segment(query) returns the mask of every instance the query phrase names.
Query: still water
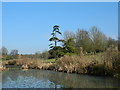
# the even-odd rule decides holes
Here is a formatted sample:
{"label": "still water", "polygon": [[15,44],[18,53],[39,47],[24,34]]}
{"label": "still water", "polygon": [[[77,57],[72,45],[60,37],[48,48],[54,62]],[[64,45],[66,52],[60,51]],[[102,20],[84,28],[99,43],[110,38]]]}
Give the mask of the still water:
{"label": "still water", "polygon": [[2,87],[5,88],[62,88],[60,87],[69,88],[113,88],[120,87],[120,79],[113,78],[109,77],[101,77],[95,76],[83,75],[73,74],[69,74],[61,72],[58,72],[46,70],[34,70],[30,69],[32,70],[23,71],[19,69],[10,69],[10,70],[2,72]]}

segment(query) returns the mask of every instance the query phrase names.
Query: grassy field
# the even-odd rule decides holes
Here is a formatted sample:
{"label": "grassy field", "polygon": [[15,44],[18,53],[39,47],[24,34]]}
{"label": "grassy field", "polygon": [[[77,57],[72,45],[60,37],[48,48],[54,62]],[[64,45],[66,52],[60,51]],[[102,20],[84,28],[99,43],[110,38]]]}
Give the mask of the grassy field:
{"label": "grassy field", "polygon": [[54,63],[55,61],[55,59],[46,59],[48,60],[44,60],[43,62],[48,63]]}

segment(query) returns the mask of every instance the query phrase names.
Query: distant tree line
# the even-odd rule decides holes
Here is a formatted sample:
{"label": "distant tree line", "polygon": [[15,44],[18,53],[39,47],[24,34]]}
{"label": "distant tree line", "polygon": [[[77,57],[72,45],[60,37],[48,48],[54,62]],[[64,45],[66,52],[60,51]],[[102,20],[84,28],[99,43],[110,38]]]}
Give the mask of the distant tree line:
{"label": "distant tree line", "polygon": [[[84,29],[79,29],[75,32],[70,31],[66,31],[62,34],[60,31],[60,27],[58,25],[54,25],[56,26],[53,26],[53,29],[51,34],[51,38],[48,40],[52,43],[49,45],[50,49],[50,50],[42,52],[37,52],[34,54],[26,55],[28,54],[24,55],[21,54],[22,57],[31,58],[46,59],[50,59],[54,58],[56,59],[61,57],[65,55],[80,55],[81,49],[83,53],[84,54],[95,54],[97,53],[106,51],[111,45],[115,47],[119,47],[118,48],[120,51],[119,45],[120,47],[120,39],[116,40],[110,37],[108,37],[103,33],[96,27],[91,27],[89,31]],[[17,59],[19,54],[18,51],[19,50],[13,49],[9,54],[7,48],[3,46],[0,50],[0,54],[4,57],[4,59],[8,60],[11,59]],[[61,37],[63,38],[59,38],[59,35],[63,36]]]}
{"label": "distant tree line", "polygon": [[18,50],[14,49],[10,51],[12,52],[8,53],[8,49],[7,48],[3,46],[0,50],[0,55],[2,55],[3,59],[4,61],[4,59],[7,60],[13,59],[17,59],[18,58],[17,54],[18,56]]}
{"label": "distant tree line", "polygon": [[[78,29],[75,33],[70,31],[68,31],[64,32],[63,37],[63,39],[59,39],[57,36],[57,34],[63,35],[62,34],[59,29],[59,26],[57,25],[56,24],[53,28],[52,35],[51,33],[52,37],[48,40],[51,42],[55,42],[49,45],[50,47],[49,54],[49,58],[58,58],[67,54],[69,55],[74,54],[78,54],[79,56],[80,52],[81,48],[82,48],[84,54],[90,53],[93,54],[101,52],[103,52],[109,47],[112,45],[118,47],[118,40],[113,39],[110,37],[108,37],[103,33],[96,27],[95,26],[90,29],[89,31],[82,29]],[[62,45],[57,45],[57,43],[59,43],[60,41]]]}

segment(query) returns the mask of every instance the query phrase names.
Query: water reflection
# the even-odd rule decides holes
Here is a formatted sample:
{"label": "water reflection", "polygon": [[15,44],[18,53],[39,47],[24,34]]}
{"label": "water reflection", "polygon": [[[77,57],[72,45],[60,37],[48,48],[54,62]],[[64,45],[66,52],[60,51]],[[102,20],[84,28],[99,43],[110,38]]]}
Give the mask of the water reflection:
{"label": "water reflection", "polygon": [[119,87],[120,85],[120,80],[118,79],[107,77],[99,77],[84,75],[70,74],[59,72],[43,70],[34,70],[22,71],[17,69],[13,69],[8,71],[3,72],[3,88],[53,88],[57,87],[58,88],[62,87],[69,88],[106,88],[104,87],[108,88]]}

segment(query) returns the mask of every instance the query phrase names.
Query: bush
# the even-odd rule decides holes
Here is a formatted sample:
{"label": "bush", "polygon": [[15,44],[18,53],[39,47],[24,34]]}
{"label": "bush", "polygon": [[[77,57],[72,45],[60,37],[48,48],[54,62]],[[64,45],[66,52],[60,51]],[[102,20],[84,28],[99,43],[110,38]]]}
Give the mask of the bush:
{"label": "bush", "polygon": [[13,56],[8,56],[7,55],[6,60],[10,60],[13,59]]}
{"label": "bush", "polygon": [[76,55],[75,53],[66,53],[65,55],[69,56]]}
{"label": "bush", "polygon": [[64,49],[62,47],[58,46],[54,47],[53,49],[49,50],[49,59],[53,59],[53,58],[57,59],[63,56],[64,56]]}
{"label": "bush", "polygon": [[16,64],[16,60],[10,60],[9,62],[8,60],[8,65],[15,65]]}
{"label": "bush", "polygon": [[117,52],[119,53],[115,56],[114,55],[113,68],[115,74],[119,74],[120,77],[120,52]]}
{"label": "bush", "polygon": [[[104,56],[103,60],[104,58],[104,64],[108,67],[110,67],[110,64],[112,68],[114,63],[115,64],[115,62],[119,62],[120,61],[119,58],[120,58],[119,55],[120,54],[117,49],[118,48],[116,48],[112,46],[108,48],[107,49],[104,55]],[[116,65],[114,65],[114,66],[115,66]]]}
{"label": "bush", "polygon": [[104,58],[104,66],[106,67],[107,73],[111,75],[115,75],[120,74],[120,51],[119,53],[117,47],[111,46],[108,48],[107,49],[104,55],[104,56],[103,60]]}
{"label": "bush", "polygon": [[90,64],[87,68],[87,73],[93,75],[105,75],[105,69],[104,65],[99,64],[97,65]]}
{"label": "bush", "polygon": [[87,73],[93,75],[108,76],[106,75],[111,76],[113,75],[113,70],[105,67],[103,64],[90,64],[87,68]]}
{"label": "bush", "polygon": [[61,58],[56,61],[56,68],[58,71],[62,71],[72,73],[72,72],[81,73],[86,73],[86,66],[88,65],[89,61],[89,60],[84,59],[86,58],[82,58],[80,57],[75,55],[69,56],[65,55],[67,56],[65,56]]}

